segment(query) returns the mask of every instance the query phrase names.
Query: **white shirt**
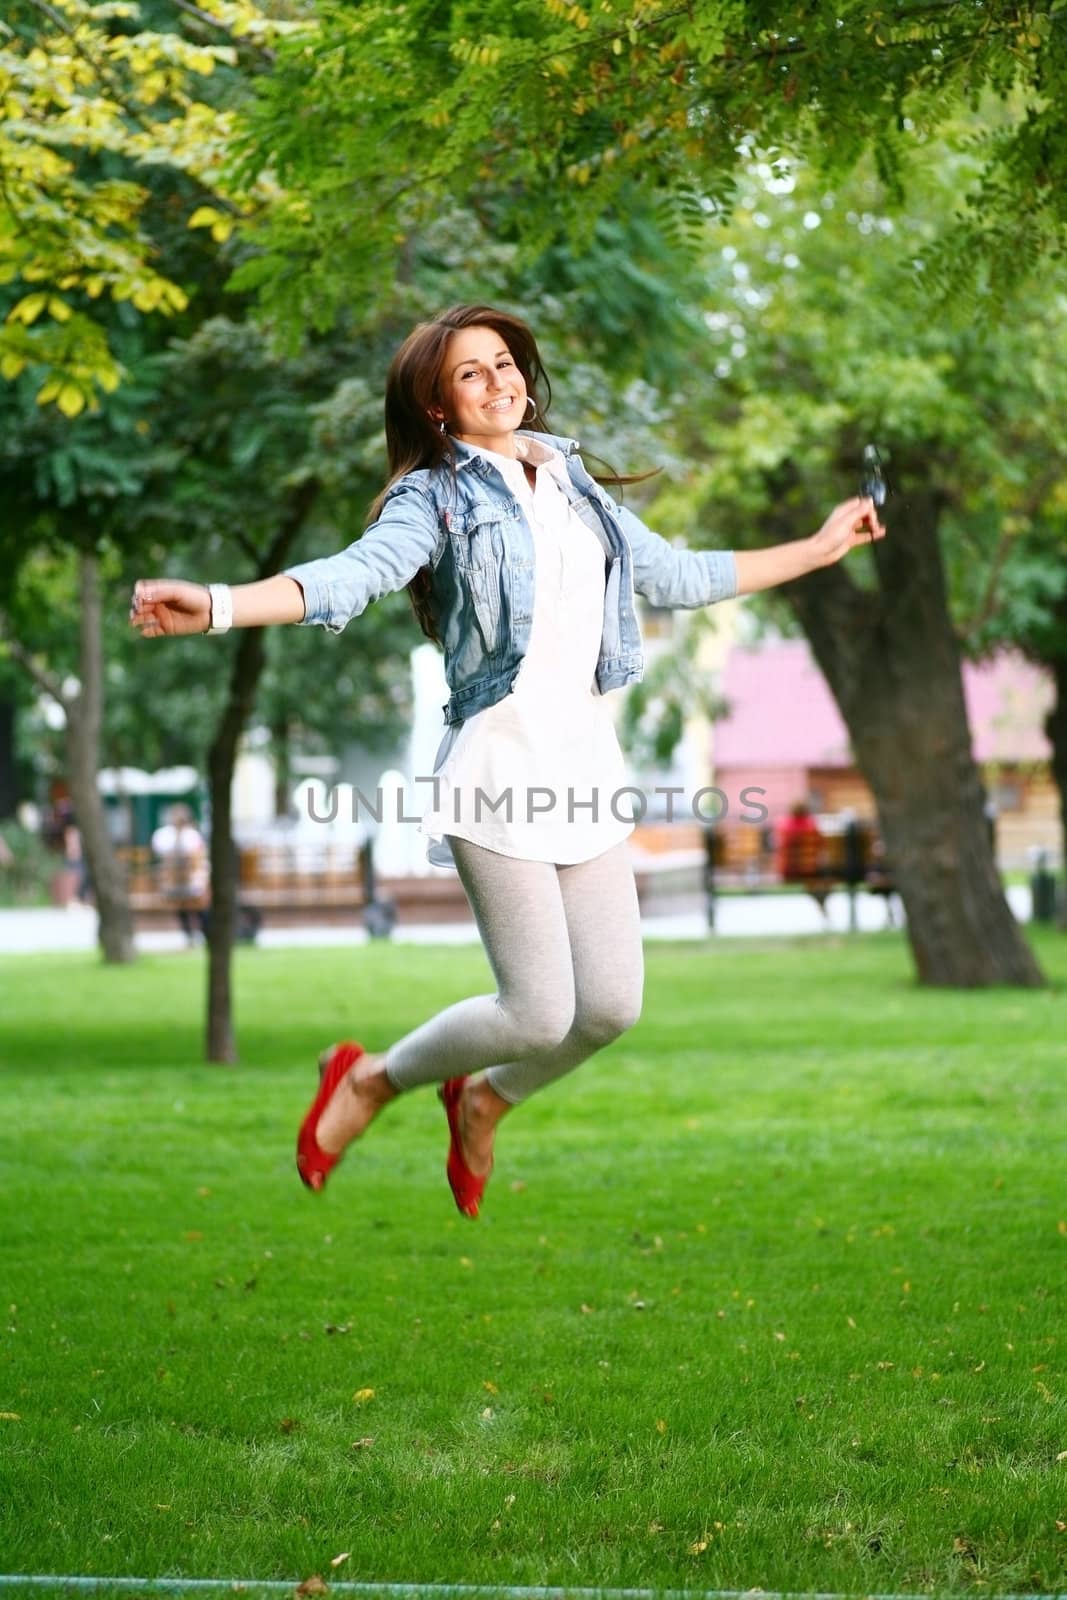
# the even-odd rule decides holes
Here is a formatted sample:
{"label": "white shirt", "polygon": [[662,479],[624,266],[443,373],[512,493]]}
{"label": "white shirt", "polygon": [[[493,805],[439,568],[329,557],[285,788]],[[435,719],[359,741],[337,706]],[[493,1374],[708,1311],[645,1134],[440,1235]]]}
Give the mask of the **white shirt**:
{"label": "white shirt", "polygon": [[[453,864],[446,836],[456,836],[510,857],[567,864],[589,860],[633,832],[633,795],[627,791],[625,767],[608,704],[596,688],[595,676],[602,632],[605,585],[604,550],[596,536],[572,510],[561,486],[567,470],[558,451],[532,438],[516,438],[519,460],[484,451],[520,504],[533,533],[535,557],[533,616],[528,647],[510,694],[449,730],[436,758],[434,803],[419,827],[434,838],[427,857],[436,865]],[[536,468],[535,487],[531,492],[524,469],[524,460]]]}
{"label": "white shirt", "polygon": [[164,885],[170,892],[197,896],[206,892],[208,885],[208,862],[205,841],[195,825],[188,823],[177,825],[167,823],[158,828],[152,833],[151,850],[162,860]]}

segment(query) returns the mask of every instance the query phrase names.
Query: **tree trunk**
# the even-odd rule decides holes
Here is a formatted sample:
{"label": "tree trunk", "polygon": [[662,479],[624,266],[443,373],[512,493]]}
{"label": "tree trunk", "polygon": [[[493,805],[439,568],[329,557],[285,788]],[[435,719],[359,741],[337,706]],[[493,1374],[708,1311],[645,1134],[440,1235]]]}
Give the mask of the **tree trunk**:
{"label": "tree trunk", "polygon": [[1059,926],[1067,932],[1067,653],[1045,657],[1045,663],[1053,672],[1056,698],[1046,718],[1045,730],[1051,745],[1051,773],[1059,794],[1061,830],[1061,876],[1059,907]]}
{"label": "tree trunk", "polygon": [[0,821],[13,817],[18,803],[18,781],[15,752],[15,702],[13,693],[10,698],[0,690]]}
{"label": "tree trunk", "polygon": [[920,983],[963,988],[997,985],[1038,986],[1045,979],[1006,901],[994,861],[981,781],[972,757],[957,644],[949,615],[937,531],[940,508],[932,492],[908,493],[891,517],[888,537],[873,549],[879,584],[874,592],[861,590],[841,566],[824,569],[789,589],[788,595],[848,725],[857,762],[875,795],[889,866],[907,912],[907,928]]}
{"label": "tree trunk", "polygon": [[135,960],[134,932],[124,869],[116,856],[98,786],[99,756],[104,686],[102,626],[97,559],[89,552],[79,557],[80,621],[80,686],[76,694],[63,697],[66,719],[66,747],[71,793],[84,857],[95,897],[98,915],[98,940],[105,961],[114,964]]}
{"label": "tree trunk", "polygon": [[[231,968],[238,909],[238,861],[232,829],[232,785],[240,738],[248,723],[265,660],[265,635],[262,629],[243,630],[233,660],[228,700],[210,749],[208,761],[212,824],[210,849],[211,911],[209,942],[208,993],[205,1051],[208,1061],[229,1064],[237,1061],[232,1002]],[[255,577],[262,578],[280,570],[320,491],[317,480],[310,479],[296,488],[273,541],[259,563]]]}
{"label": "tree trunk", "polygon": [[209,950],[206,1058],[212,1062],[233,1063],[237,1058],[232,1009],[231,968],[238,907],[238,858],[233,834],[231,808],[232,785],[240,738],[248,722],[265,659],[265,637],[262,629],[244,630],[234,658],[229,697],[209,752],[208,765],[212,825],[210,851],[211,910]]}
{"label": "tree trunk", "polygon": [[285,817],[290,814],[291,800],[290,794],[292,769],[291,764],[291,741],[290,722],[288,716],[279,716],[271,731],[271,749],[275,770],[275,793],[274,802],[276,816]]}

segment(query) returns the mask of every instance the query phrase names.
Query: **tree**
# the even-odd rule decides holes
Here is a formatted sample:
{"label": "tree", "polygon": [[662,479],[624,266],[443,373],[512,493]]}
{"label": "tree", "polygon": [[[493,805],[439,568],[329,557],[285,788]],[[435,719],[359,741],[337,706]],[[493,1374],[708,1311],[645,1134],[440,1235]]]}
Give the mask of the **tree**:
{"label": "tree", "polygon": [[707,355],[693,370],[709,376],[681,413],[683,453],[696,463],[685,489],[659,497],[658,520],[720,542],[771,542],[817,526],[826,505],[857,488],[862,444],[872,439],[888,446],[896,492],[887,509],[889,535],[863,563],[825,570],[785,591],[848,724],[856,759],[876,795],[886,846],[908,913],[909,932],[920,980],[935,984],[1037,983],[1040,972],[1004,901],[989,847],[980,782],[971,755],[959,668],[962,643],[997,571],[1008,568],[1024,581],[1015,555],[1021,533],[1036,523],[1067,472],[1067,456],[1055,418],[1034,405],[1034,363],[1055,367],[1046,313],[1063,286],[1049,281],[1044,304],[1031,290],[995,328],[978,329],[963,317],[918,321],[900,295],[901,262],[920,250],[940,212],[938,186],[954,182],[951,162],[945,156],[926,174],[927,204],[890,219],[882,208],[884,190],[873,173],[832,192],[801,171],[786,176],[754,163],[733,226],[710,236]]}
{"label": "tree", "polygon": [[259,253],[240,267],[238,282],[257,289],[280,328],[327,327],[339,305],[368,309],[386,303],[409,244],[445,205],[467,209],[498,237],[518,240],[528,257],[562,235],[583,244],[600,216],[624,214],[624,195],[635,189],[658,199],[678,239],[699,239],[706,214],[728,215],[738,175],[753,150],[802,157],[835,182],[866,152],[897,198],[931,136],[964,110],[982,106],[985,127],[967,132],[977,158],[971,180],[946,205],[956,225],[928,248],[923,292],[971,281],[1008,292],[1022,270],[1063,247],[1067,218],[1067,15],[1057,3],[1044,8],[992,0],[868,5],[848,0],[831,7],[742,3],[725,0],[694,6],[639,0],[492,0],[487,4],[367,1],[359,6],[322,3],[317,34],[284,43],[240,129],[242,180],[269,170],[285,191],[251,238]]}
{"label": "tree", "polygon": [[64,709],[67,773],[98,913],[98,938],[105,960],[123,962],[134,958],[133,929],[123,873],[113,847],[96,781],[105,699],[103,625],[109,557],[113,559],[124,500],[137,494],[145,468],[136,427],[137,386],[127,386],[105,413],[72,424],[54,410],[36,406],[25,380],[0,388],[0,489],[7,513],[0,534],[0,648]]}
{"label": "tree", "polygon": [[0,327],[0,375],[10,380],[29,368],[37,377],[37,399],[73,417],[117,387],[124,369],[112,336],[111,303],[143,316],[180,314],[188,306],[188,291],[170,265],[158,263],[152,209],[162,189],[176,202],[189,226],[209,228],[216,242],[226,242],[237,218],[269,203],[271,188],[266,178],[242,190],[227,184],[224,171],[235,120],[232,81],[208,99],[198,92],[222,68],[272,61],[275,41],[302,31],[301,22],[269,19],[252,0],[209,0],[181,7],[195,37],[147,24],[146,14],[159,7],[128,0],[13,0],[0,27],[0,282],[26,291],[7,294],[7,315]]}
{"label": "tree", "polygon": [[[1044,725],[1051,747],[1050,770],[1060,798],[1061,863],[1067,867],[1067,470],[1055,471],[1060,466],[1058,442],[1044,461],[1035,463],[1034,491],[1035,515],[1022,527],[1010,521],[989,564],[985,588],[966,641],[971,652],[991,651],[1005,644],[1016,646],[1051,673],[1055,696]],[[1051,336],[1048,357],[1049,376],[1056,382],[1063,372],[1062,329]],[[1048,430],[1054,433],[1063,397],[1049,393],[1047,415]],[[1060,923],[1067,931],[1067,897],[1060,904]]]}
{"label": "tree", "polygon": [[[118,0],[16,0],[0,30],[0,78],[6,115],[0,122],[0,278],[8,316],[0,328],[0,374],[9,380],[4,408],[19,421],[2,446],[9,518],[4,536],[7,613],[0,618],[9,654],[62,702],[66,716],[69,775],[99,912],[99,937],[106,959],[129,960],[133,953],[132,923],[122,874],[112,848],[96,783],[105,702],[99,558],[130,542],[115,508],[136,495],[145,463],[128,438],[145,397],[135,380],[119,399],[115,392],[122,374],[150,375],[142,319],[152,312],[185,313],[193,278],[209,304],[221,281],[217,260],[240,209],[265,200],[267,189],[223,196],[216,207],[197,203],[216,194],[234,117],[225,100],[241,93],[240,73],[232,73],[213,104],[190,93],[192,82],[240,64],[238,48],[142,26],[155,6]],[[63,568],[63,552],[77,552],[81,600],[76,628],[57,640],[54,615],[20,605],[19,570],[35,556]],[[253,4],[208,0],[207,7],[189,7],[196,29],[241,35],[259,57],[292,23],[269,23]],[[63,437],[50,417],[33,417],[26,391],[32,384],[38,409],[54,403],[63,418],[82,420],[80,433]],[[188,225],[210,228],[212,247],[189,250]],[[99,412],[99,393],[110,397],[106,415],[85,426],[84,411]],[[69,644],[81,640],[76,672],[70,671]],[[175,206],[179,212],[181,244],[174,248]],[[29,458],[13,452],[15,435]],[[156,266],[165,253],[170,275]]]}
{"label": "tree", "polygon": [[[379,448],[378,404],[366,382],[346,375],[365,367],[374,347],[342,340],[312,342],[286,363],[276,361],[261,330],[216,317],[161,358],[161,393],[149,429],[159,443],[142,513],[144,531],[161,558],[159,566],[209,581],[248,582],[280,571],[309,549],[332,549],[351,541],[363,524],[364,509],[379,483],[367,475],[366,451]],[[138,645],[138,654],[181,653],[202,672],[207,664],[223,682],[213,718],[203,717],[212,815],[211,856],[212,907],[206,1041],[207,1059],[232,1062],[236,1057],[230,972],[237,899],[236,855],[231,827],[231,789],[237,752],[263,684],[269,650],[276,659],[271,715],[294,721],[296,683],[283,695],[277,680],[285,674],[289,646],[266,629],[248,629],[226,639],[169,641]],[[318,710],[304,709],[303,721],[312,726],[341,703],[340,684],[348,673],[347,704],[353,733],[375,702],[391,732],[396,725],[408,649],[416,636],[403,598],[339,644],[334,691],[319,692],[324,676],[320,652],[315,690],[308,690],[308,647],[295,647],[308,700],[320,699]]]}

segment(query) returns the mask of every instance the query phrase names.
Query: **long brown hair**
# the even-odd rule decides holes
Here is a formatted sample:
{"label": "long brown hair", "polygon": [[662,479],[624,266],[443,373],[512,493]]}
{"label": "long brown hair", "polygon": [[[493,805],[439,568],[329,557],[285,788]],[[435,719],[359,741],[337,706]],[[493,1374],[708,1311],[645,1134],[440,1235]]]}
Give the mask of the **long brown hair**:
{"label": "long brown hair", "polygon": [[[455,470],[456,458],[453,439],[432,420],[431,410],[444,408],[441,381],[450,341],[455,333],[476,326],[487,326],[500,336],[518,367],[537,410],[524,427],[528,430],[545,431],[543,419],[551,400],[551,388],[531,329],[515,315],[484,305],[458,305],[414,329],[394,356],[386,380],[385,419],[389,480],[371,507],[368,521],[376,521],[390,487],[410,471],[445,466]],[[435,642],[440,642],[431,608],[431,578],[429,569],[423,567],[407,587],[421,630]]]}
{"label": "long brown hair", "polygon": [[[385,418],[389,479],[369,510],[368,524],[378,519],[389,489],[409,471],[446,466],[455,471],[457,461],[453,438],[432,420],[431,411],[444,408],[441,380],[452,335],[474,326],[487,326],[499,335],[514,359],[536,408],[531,418],[523,424],[524,431],[547,432],[544,421],[551,402],[551,386],[530,326],[513,314],[485,305],[460,304],[417,326],[396,352],[387,375],[385,398]],[[414,612],[424,634],[435,643],[441,643],[432,608],[432,584],[430,568],[424,566],[407,585]],[[597,482],[622,485],[644,481],[656,473],[620,474],[609,469],[605,474],[593,474]]]}

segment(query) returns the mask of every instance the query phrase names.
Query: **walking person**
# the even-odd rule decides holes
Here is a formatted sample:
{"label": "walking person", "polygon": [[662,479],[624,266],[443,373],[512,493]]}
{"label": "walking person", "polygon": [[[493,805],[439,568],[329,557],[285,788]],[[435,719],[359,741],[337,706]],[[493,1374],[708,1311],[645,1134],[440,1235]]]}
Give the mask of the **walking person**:
{"label": "walking person", "polygon": [[521,319],[488,306],[459,306],[416,328],[392,360],[384,410],[390,474],[362,537],[344,551],[232,589],[163,578],[136,582],[130,620],[147,638],[279,623],[316,623],[336,633],[380,596],[407,586],[422,630],[441,645],[450,695],[430,806],[420,825],[432,840],[430,859],[455,861],[490,963],[498,991],[453,1004],[377,1055],[346,1041],[320,1056],[320,1087],[297,1137],[297,1166],[305,1185],[320,1190],[343,1153],[390,1100],[422,1084],[438,1084],[450,1128],[447,1174],[459,1211],[475,1217],[491,1170],[497,1125],[508,1112],[630,1028],[641,1010],[643,968],[637,896],[626,841],[635,824],[619,800],[626,774],[605,695],[641,678],[642,656],[633,592],[661,607],[695,608],[786,582],[841,559],[851,548],[885,533],[870,497],[837,505],[817,533],[777,547],[735,553],[678,550],[613,501],[586,470],[574,441],[549,434],[544,425],[550,390],[533,335]]}

